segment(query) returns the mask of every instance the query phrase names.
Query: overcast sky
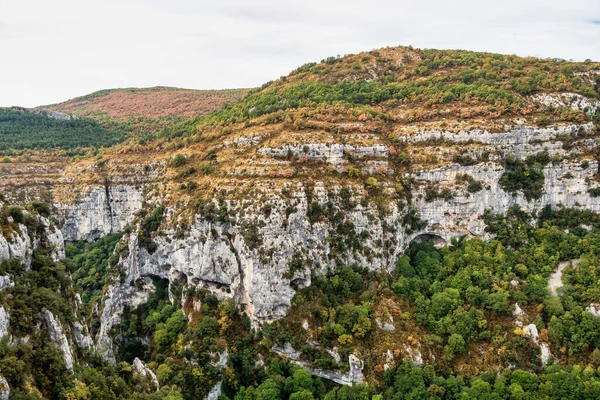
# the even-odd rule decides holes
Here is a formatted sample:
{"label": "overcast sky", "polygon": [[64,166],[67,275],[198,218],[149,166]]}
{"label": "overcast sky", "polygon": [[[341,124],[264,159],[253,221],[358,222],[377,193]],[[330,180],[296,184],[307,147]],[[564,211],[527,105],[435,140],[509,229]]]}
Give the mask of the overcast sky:
{"label": "overcast sky", "polygon": [[401,44],[424,48],[454,48],[580,60],[588,59],[600,61],[600,0],[506,0],[500,1],[472,0],[342,0],[254,0],[250,1],[218,0],[0,0],[0,106],[20,105],[33,106],[58,102],[105,88],[126,87],[171,86],[202,89],[254,87],[285,74],[302,64],[332,55],[352,53]]}

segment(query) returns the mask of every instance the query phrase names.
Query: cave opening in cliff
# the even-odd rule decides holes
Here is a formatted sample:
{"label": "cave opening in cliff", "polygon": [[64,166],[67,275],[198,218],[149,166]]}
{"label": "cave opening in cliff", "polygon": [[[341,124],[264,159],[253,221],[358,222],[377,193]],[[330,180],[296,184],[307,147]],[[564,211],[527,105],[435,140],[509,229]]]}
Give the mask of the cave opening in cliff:
{"label": "cave opening in cliff", "polygon": [[441,236],[436,234],[430,233],[425,233],[416,236],[410,241],[409,246],[415,243],[428,242],[432,242],[436,248],[444,247],[447,243],[445,239]]}

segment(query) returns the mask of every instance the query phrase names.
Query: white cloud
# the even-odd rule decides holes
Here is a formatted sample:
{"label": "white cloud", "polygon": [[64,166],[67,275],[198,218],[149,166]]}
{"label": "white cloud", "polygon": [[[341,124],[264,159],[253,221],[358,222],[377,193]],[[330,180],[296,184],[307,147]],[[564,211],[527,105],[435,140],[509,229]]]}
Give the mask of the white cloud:
{"label": "white cloud", "polygon": [[600,3],[596,0],[573,0],[568,2],[552,0],[507,0],[500,2],[431,0],[427,2],[379,0],[366,1],[298,0],[255,0],[251,2],[239,0],[201,1],[195,0],[106,0],[101,1],[63,0],[0,0],[0,106],[17,105],[32,106],[60,101],[103,88],[164,85],[194,88],[254,87],[284,74],[306,62],[319,60],[330,55],[343,54],[400,44],[431,48],[458,48],[582,60],[588,58],[600,61]]}

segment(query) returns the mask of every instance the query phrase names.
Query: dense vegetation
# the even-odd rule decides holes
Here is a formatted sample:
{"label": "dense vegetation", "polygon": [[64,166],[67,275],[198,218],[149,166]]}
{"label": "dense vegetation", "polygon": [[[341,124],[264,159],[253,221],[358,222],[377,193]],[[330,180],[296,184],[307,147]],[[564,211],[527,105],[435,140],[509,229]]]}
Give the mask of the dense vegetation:
{"label": "dense vegetation", "polygon": [[83,302],[87,306],[101,299],[104,288],[108,282],[109,277],[114,276],[116,272],[114,268],[118,261],[119,251],[115,252],[117,244],[122,236],[122,234],[110,234],[94,242],[80,241],[73,243],[69,243],[66,247],[66,262],[74,273],[72,277],[73,283]]}
{"label": "dense vegetation", "polygon": [[[119,235],[111,235],[93,243],[78,242],[68,246],[66,262],[53,261],[40,216],[49,216],[50,209],[39,201],[26,208],[3,206],[0,220],[4,236],[10,237],[18,232],[20,222],[41,242],[28,269],[18,260],[3,260],[0,275],[8,275],[16,284],[1,291],[0,303],[10,311],[10,334],[16,337],[30,336],[30,340],[10,345],[7,339],[0,343],[0,374],[8,380],[15,399],[49,398],[54,399],[194,399],[203,397],[213,385],[223,381],[222,399],[495,399],[564,399],[597,398],[600,394],[600,319],[585,310],[587,306],[600,300],[600,216],[587,211],[547,208],[532,216],[513,206],[506,216],[485,213],[484,220],[495,240],[459,239],[440,249],[427,240],[413,243],[398,260],[394,274],[364,270],[359,266],[344,266],[313,278],[313,285],[297,292],[287,317],[253,332],[249,320],[232,299],[220,299],[204,289],[189,289],[154,277],[155,290],[143,307],[125,310],[120,323],[113,331],[118,360],[117,366],[108,365],[98,357],[80,350],[74,354],[79,361],[72,372],[66,368],[61,354],[40,327],[40,312],[44,308],[52,312],[64,326],[91,315],[85,309],[93,305],[114,269],[113,248],[119,255]],[[271,350],[289,343],[316,369],[346,372],[348,355],[357,353],[365,362],[366,384],[347,387],[314,376]],[[418,341],[421,354],[432,354],[435,361],[418,366],[399,356],[385,369],[380,358],[385,349],[401,349],[404,343],[414,346]],[[539,348],[516,323],[513,313],[515,302],[524,310],[523,323],[536,325],[540,342],[548,343],[553,355],[548,366],[540,361]],[[559,296],[550,295],[547,278],[560,261],[579,260],[578,267],[566,266]],[[156,373],[162,389],[155,393],[149,380],[134,373],[130,364],[136,356],[146,361]],[[143,229],[155,232],[164,213],[160,207],[141,217]],[[392,321],[396,331],[381,330],[381,321]],[[84,303],[77,312],[75,290],[81,294]],[[335,348],[341,361],[337,361],[327,349]],[[536,162],[544,163],[544,155],[536,155]]]}
{"label": "dense vegetation", "polygon": [[56,148],[67,149],[79,147],[106,147],[111,146],[123,140],[125,135],[118,131],[109,131],[95,121],[88,119],[58,120],[45,115],[17,109],[0,109],[0,150],[19,149],[52,149]]}
{"label": "dense vegetation", "polygon": [[[41,315],[42,309],[51,312],[64,328],[82,317],[81,308],[77,306],[76,291],[70,275],[80,276],[77,280],[77,290],[86,297],[94,298],[97,288],[81,277],[82,270],[90,272],[94,269],[102,271],[107,261],[107,248],[118,240],[118,236],[110,236],[95,244],[76,243],[69,251],[70,259],[63,263],[54,261],[52,257],[53,247],[46,237],[47,229],[40,217],[47,217],[49,213],[48,205],[36,201],[25,207],[0,205],[0,226],[3,236],[10,238],[17,234],[24,234],[18,224],[25,224],[30,239],[39,242],[39,247],[33,252],[30,268],[17,259],[5,259],[0,264],[0,275],[7,277],[15,284],[0,291],[0,304],[10,315],[9,336],[0,340],[0,375],[6,379],[11,389],[11,399],[149,399],[166,399],[177,400],[182,398],[178,390],[164,386],[158,393],[154,391],[148,379],[135,374],[131,365],[124,363],[114,366],[108,365],[98,357],[80,349],[73,354],[82,364],[76,363],[73,371],[69,370],[59,349],[53,344]],[[106,274],[96,275],[100,284],[106,280]]]}
{"label": "dense vegetation", "polygon": [[[276,343],[290,342],[317,368],[344,369],[323,348],[337,346],[341,359],[356,351],[368,361],[377,360],[380,342],[392,340],[385,346],[398,347],[393,341],[408,331],[414,337],[421,336],[421,351],[435,354],[435,363],[420,368],[405,362],[385,373],[379,364],[365,367],[379,372],[381,386],[345,389],[342,397],[313,390],[314,398],[368,398],[379,393],[386,399],[447,398],[476,399],[498,398],[596,398],[600,387],[600,319],[585,311],[586,306],[599,299],[599,220],[597,215],[568,209],[554,210],[546,207],[533,224],[531,216],[516,208],[511,209],[506,217],[486,214],[487,229],[498,238],[487,243],[478,239],[455,241],[452,246],[437,248],[427,241],[413,244],[398,261],[395,278],[347,267],[329,275],[318,277],[312,286],[299,292],[294,300],[294,307],[287,318],[264,333]],[[512,314],[515,302],[532,314],[527,317],[540,331],[540,340],[547,340],[560,365],[544,366],[539,360],[539,350],[516,323]],[[391,302],[404,311],[398,332],[388,337],[377,332],[374,315],[383,316],[382,306]],[[559,297],[550,296],[546,279],[559,261],[580,260],[579,268],[567,267]],[[287,379],[278,372],[270,374],[270,388],[286,398]],[[309,333],[300,326],[303,320],[310,321],[311,328]],[[307,336],[324,347],[314,347],[307,344]],[[252,398],[261,398],[261,384]],[[592,227],[591,231],[581,228],[582,223]],[[485,349],[485,357],[480,358],[480,349]]]}

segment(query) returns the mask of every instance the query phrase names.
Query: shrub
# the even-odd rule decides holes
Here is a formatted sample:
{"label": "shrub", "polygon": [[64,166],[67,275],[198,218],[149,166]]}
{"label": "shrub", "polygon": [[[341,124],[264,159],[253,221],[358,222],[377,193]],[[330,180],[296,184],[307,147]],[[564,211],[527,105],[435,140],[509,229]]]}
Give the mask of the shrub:
{"label": "shrub", "polygon": [[24,217],[23,212],[21,208],[17,206],[13,206],[9,207],[8,212],[8,213],[10,217],[12,217],[14,222],[17,223],[23,223],[24,221]]}
{"label": "shrub", "polygon": [[33,200],[27,207],[36,212],[40,215],[47,218],[50,216],[51,212],[50,206],[48,204],[38,200]]}
{"label": "shrub", "polygon": [[369,177],[366,182],[366,187],[367,189],[372,191],[380,189],[379,188],[379,183],[375,177]]}
{"label": "shrub", "polygon": [[406,165],[410,164],[411,160],[409,155],[405,152],[400,152],[397,157],[397,160],[398,164],[402,165]]}
{"label": "shrub", "polygon": [[470,193],[475,193],[482,190],[483,189],[483,185],[478,181],[468,174],[457,174],[456,179],[457,181],[462,182],[467,182],[467,191]]}
{"label": "shrub", "polygon": [[448,339],[448,346],[451,348],[454,353],[461,353],[466,351],[465,342],[464,338],[460,335],[456,333],[453,333]]}
{"label": "shrub", "polygon": [[186,158],[185,156],[181,154],[178,154],[172,158],[171,165],[174,167],[178,167],[183,166],[186,162]]}
{"label": "shrub", "polygon": [[348,177],[351,178],[355,178],[360,176],[360,170],[358,169],[353,167],[349,167],[348,170]]}
{"label": "shrub", "polygon": [[338,341],[339,345],[344,346],[349,346],[353,344],[353,339],[352,335],[346,334],[341,334],[343,335],[339,336]]}
{"label": "shrub", "polygon": [[583,160],[581,163],[581,168],[583,169],[587,169],[589,166],[589,160]]}
{"label": "shrub", "polygon": [[456,153],[453,157],[453,162],[463,166],[468,166],[473,165],[477,163],[478,162],[469,155],[457,154]]}

